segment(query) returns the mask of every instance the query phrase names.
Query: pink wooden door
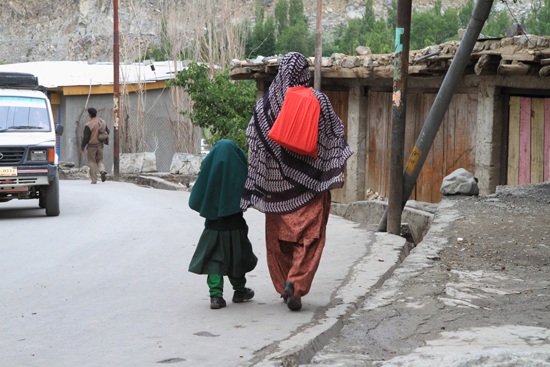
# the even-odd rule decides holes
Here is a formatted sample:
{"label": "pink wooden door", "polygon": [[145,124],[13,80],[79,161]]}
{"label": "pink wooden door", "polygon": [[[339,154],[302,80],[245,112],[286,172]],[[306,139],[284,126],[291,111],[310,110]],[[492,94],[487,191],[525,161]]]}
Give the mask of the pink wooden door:
{"label": "pink wooden door", "polygon": [[507,184],[512,185],[546,182],[550,176],[550,98],[510,97],[509,108],[509,128],[508,151]]}

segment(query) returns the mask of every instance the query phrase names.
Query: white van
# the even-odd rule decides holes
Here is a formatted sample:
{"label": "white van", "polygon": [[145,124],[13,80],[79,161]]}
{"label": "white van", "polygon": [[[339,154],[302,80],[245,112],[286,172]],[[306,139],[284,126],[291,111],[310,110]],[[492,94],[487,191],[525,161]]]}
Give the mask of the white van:
{"label": "white van", "polygon": [[45,210],[47,216],[58,216],[60,212],[59,199],[59,188],[58,157],[56,153],[56,134],[61,135],[64,128],[60,125],[54,125],[50,102],[47,97],[45,88],[39,86],[37,78],[33,74],[0,72],[0,204],[14,199],[38,199],[38,205]]}

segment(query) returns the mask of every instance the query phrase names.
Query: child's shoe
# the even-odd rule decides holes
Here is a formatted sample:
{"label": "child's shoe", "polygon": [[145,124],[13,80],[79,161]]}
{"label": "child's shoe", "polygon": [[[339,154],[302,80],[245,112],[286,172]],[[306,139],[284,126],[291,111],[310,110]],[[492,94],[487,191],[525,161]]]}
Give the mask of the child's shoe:
{"label": "child's shoe", "polygon": [[253,298],[255,294],[253,290],[249,288],[244,288],[244,290],[239,292],[235,290],[232,300],[233,303],[241,303],[246,300],[249,300]]}
{"label": "child's shoe", "polygon": [[210,297],[211,299],[210,308],[213,309],[219,309],[223,307],[226,307],[226,301],[221,297]]}

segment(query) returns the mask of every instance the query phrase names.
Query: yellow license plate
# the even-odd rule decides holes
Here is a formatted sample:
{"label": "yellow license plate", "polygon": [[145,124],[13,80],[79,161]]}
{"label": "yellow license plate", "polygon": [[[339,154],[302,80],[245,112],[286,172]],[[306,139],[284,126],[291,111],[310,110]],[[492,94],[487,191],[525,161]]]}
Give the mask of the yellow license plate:
{"label": "yellow license plate", "polygon": [[0,167],[0,176],[17,176],[17,167]]}

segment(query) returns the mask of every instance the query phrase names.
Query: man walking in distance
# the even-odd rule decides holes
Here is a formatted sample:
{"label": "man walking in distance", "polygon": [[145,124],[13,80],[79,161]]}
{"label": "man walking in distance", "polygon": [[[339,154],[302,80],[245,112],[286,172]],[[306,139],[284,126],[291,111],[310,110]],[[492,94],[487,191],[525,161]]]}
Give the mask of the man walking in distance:
{"label": "man walking in distance", "polygon": [[[106,172],[103,160],[103,152],[104,144],[98,138],[100,124],[106,124],[105,121],[101,120],[97,117],[97,110],[94,107],[88,108],[88,113],[91,120],[85,125],[83,137],[81,145],[80,154],[83,154],[85,148],[87,145],[87,157],[90,168],[90,176],[92,184],[97,184],[97,169],[99,169],[102,182],[106,181]],[[109,133],[107,126],[105,131]]]}

